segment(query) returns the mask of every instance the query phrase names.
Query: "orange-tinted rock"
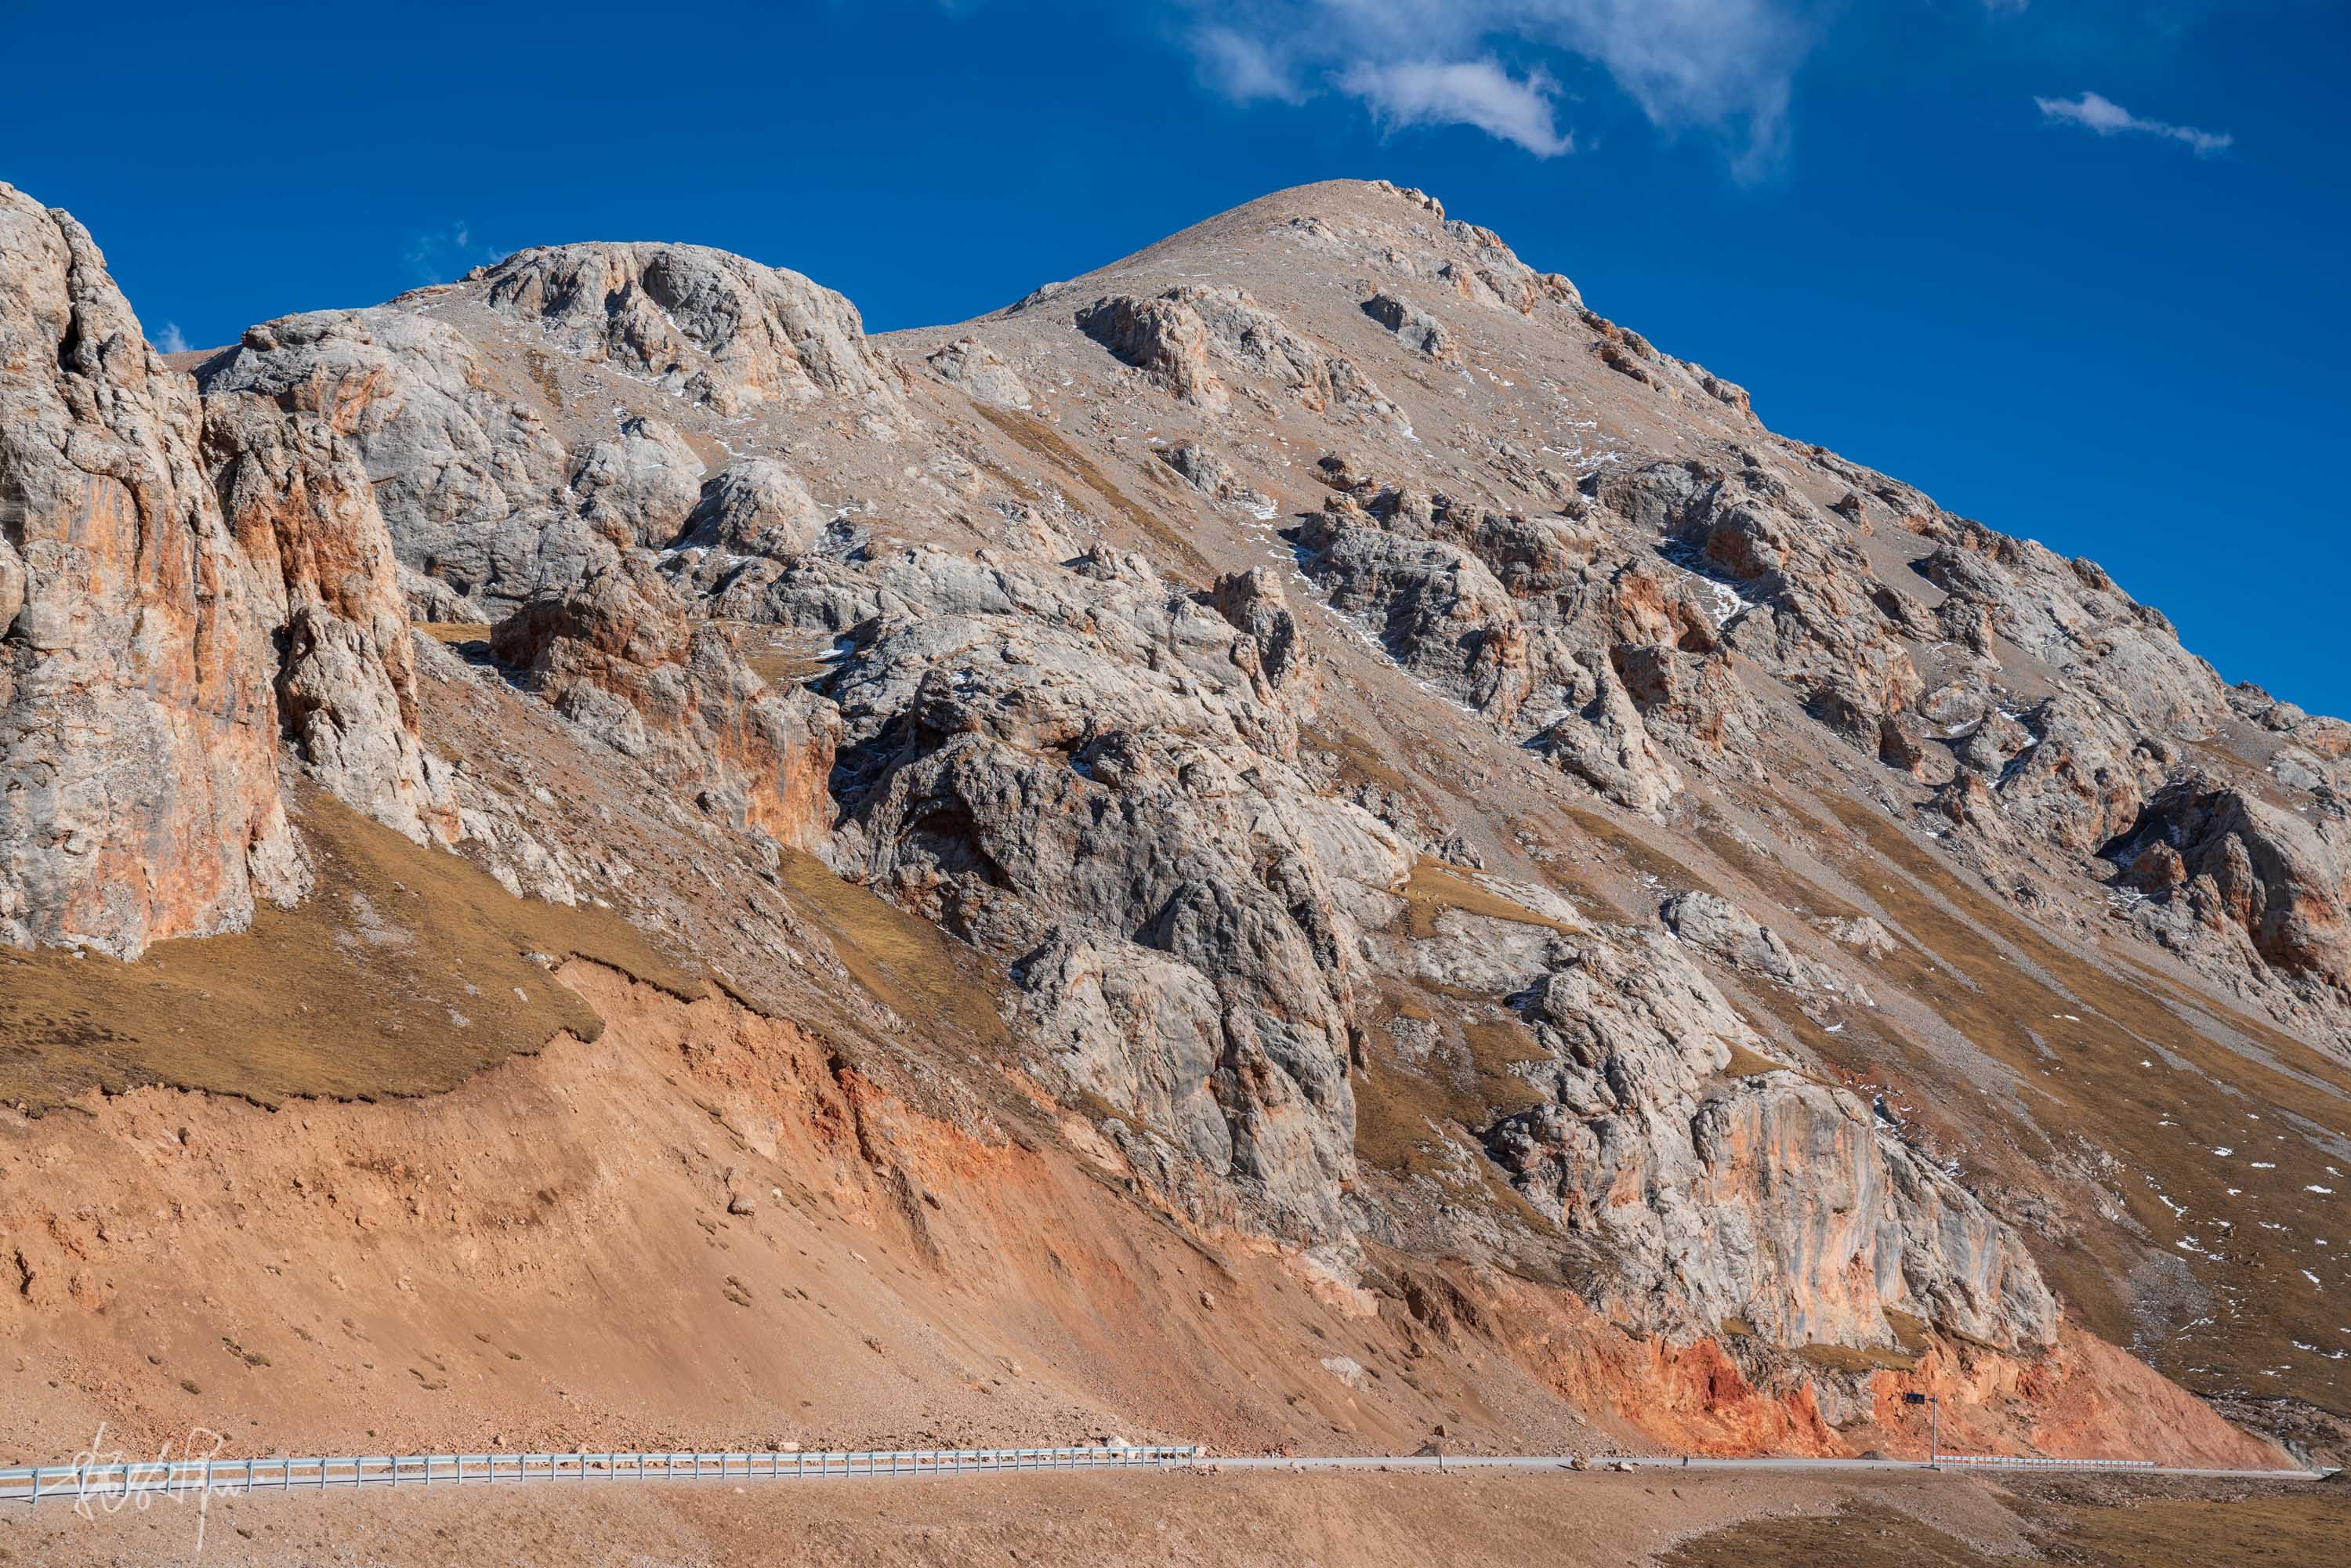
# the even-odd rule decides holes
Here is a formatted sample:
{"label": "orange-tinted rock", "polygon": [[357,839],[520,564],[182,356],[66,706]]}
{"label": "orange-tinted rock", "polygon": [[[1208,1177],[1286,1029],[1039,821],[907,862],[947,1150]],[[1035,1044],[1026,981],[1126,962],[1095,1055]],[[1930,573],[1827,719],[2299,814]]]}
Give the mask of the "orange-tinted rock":
{"label": "orange-tinted rock", "polygon": [[198,403],[193,385],[151,350],[90,236],[77,222],[0,184],[0,581],[10,616],[0,636],[0,939],[16,944],[82,944],[126,957],[165,937],[235,929],[250,918],[256,898],[292,898],[304,883],[278,791],[269,637],[217,503],[197,464]]}
{"label": "orange-tinted rock", "polygon": [[570,593],[530,603],[495,628],[493,654],[569,717],[644,765],[671,787],[730,821],[758,829],[781,843],[813,851],[830,830],[830,799],[825,789],[839,731],[833,706],[798,688],[777,694],[747,668],[722,630],[688,622],[672,588],[650,567],[633,560],[599,573]]}
{"label": "orange-tinted rock", "polygon": [[268,624],[284,628],[283,654],[276,683],[283,729],[311,773],[345,802],[414,839],[455,840],[459,831],[444,765],[426,749],[421,736],[412,638],[391,538],[351,440],[319,414],[244,393],[225,393],[208,400],[204,413],[205,459],[250,574],[253,601]]}

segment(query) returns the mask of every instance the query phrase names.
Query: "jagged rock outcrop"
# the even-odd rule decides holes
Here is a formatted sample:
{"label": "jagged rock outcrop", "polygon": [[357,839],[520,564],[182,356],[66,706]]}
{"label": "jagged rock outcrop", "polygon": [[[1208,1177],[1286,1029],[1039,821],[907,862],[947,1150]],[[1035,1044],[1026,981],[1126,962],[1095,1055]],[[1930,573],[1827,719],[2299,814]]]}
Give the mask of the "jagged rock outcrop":
{"label": "jagged rock outcrop", "polygon": [[1549,1103],[1500,1123],[1487,1141],[1517,1186],[1569,1229],[1603,1246],[1614,1267],[1604,1294],[1614,1309],[1654,1326],[1706,1333],[1728,1319],[1742,1320],[1773,1343],[1885,1346],[1896,1341],[1886,1310],[1904,1311],[1989,1344],[2026,1349],[2054,1341],[2057,1306],[2018,1237],[1947,1176],[1876,1128],[1870,1110],[1853,1096],[1779,1071],[1726,1085],[1714,1077],[1731,1061],[1733,1046],[1753,1053],[1762,1043],[1698,970],[1668,943],[1655,938],[1635,948],[1593,941],[1541,983],[1529,1008],[1539,1036],[1556,1061],[1538,1077]]}
{"label": "jagged rock outcrop", "polygon": [[1815,961],[1795,952],[1779,934],[1761,925],[1753,916],[1718,894],[1696,891],[1675,894],[1662,904],[1659,916],[1675,936],[1692,947],[1733,968],[1797,989],[1837,989],[1834,976]]}
{"label": "jagged rock outcrop", "polygon": [[1158,452],[1159,460],[1199,492],[1217,500],[1240,507],[1259,521],[1270,520],[1277,510],[1272,498],[1241,481],[1228,464],[1212,450],[1197,443],[1187,441]]}
{"label": "jagged rock outcrop", "polygon": [[1016,371],[987,346],[971,338],[960,338],[926,356],[925,361],[940,378],[980,400],[1004,407],[1027,410],[1032,406],[1032,393]]}
{"label": "jagged rock outcrop", "polygon": [[1384,527],[1343,497],[1333,496],[1301,528],[1301,542],[1311,553],[1315,573],[1331,584],[1332,607],[1367,625],[1371,634],[1401,665],[1468,706],[1507,724],[1531,697],[1535,680],[1526,632],[1506,590],[1474,552],[1447,539],[1416,536],[1400,527]]}
{"label": "jagged rock outcrop", "polygon": [[2228,710],[2220,683],[2207,663],[2184,651],[2168,617],[2124,594],[2103,570],[2086,559],[2065,559],[2036,543],[1996,533],[1980,524],[1930,509],[1914,527],[1936,547],[1915,570],[1949,596],[1937,612],[1962,639],[1990,651],[1989,636],[1997,636],[2061,672],[2074,688],[2142,727],[2205,723]]}
{"label": "jagged rock outcrop", "polygon": [[[1649,815],[1665,810],[1683,788],[1680,773],[1650,737],[1640,706],[1599,642],[1599,599],[1591,593],[1593,548],[1571,518],[1536,518],[1458,507],[1444,496],[1374,485],[1353,475],[1343,457],[1323,459],[1325,479],[1337,489],[1297,534],[1314,574],[1329,586],[1332,608],[1356,621],[1404,668],[1506,730],[1524,735],[1531,747],[1619,803]],[[1700,700],[1687,712],[1697,734],[1718,731],[1737,705],[1698,686],[1684,693]]]}
{"label": "jagged rock outcrop", "polygon": [[599,574],[560,597],[534,601],[493,629],[492,655],[579,727],[642,763],[664,784],[725,821],[766,833],[779,843],[811,851],[822,845],[831,825],[825,781],[832,764],[838,722],[831,706],[800,688],[778,694],[749,671],[722,630],[691,624],[670,585],[648,566],[635,560]]}
{"label": "jagged rock outcrop", "polygon": [[151,349],[86,229],[0,183],[0,939],[15,945],[76,944],[128,958],[165,938],[238,929],[250,920],[257,899],[291,899],[306,883],[279,795],[269,626],[199,461],[200,412],[193,386]]}
{"label": "jagged rock outcrop", "polygon": [[573,355],[612,364],[728,416],[772,403],[808,403],[830,397],[862,402],[890,415],[902,412],[893,379],[865,340],[861,318],[847,299],[798,274],[706,247],[664,244],[590,245],[524,250],[472,277],[490,308],[543,325],[551,341]]}
{"label": "jagged rock outcrop", "polygon": [[474,619],[568,587],[618,561],[621,545],[560,498],[572,468],[569,454],[528,396],[504,383],[471,340],[444,322],[392,308],[294,315],[248,329],[238,347],[200,367],[199,382],[206,398],[248,392],[290,412],[312,414],[351,443],[366,470],[402,565],[448,588]]}
{"label": "jagged rock outcrop", "polygon": [[1157,382],[1179,398],[1212,410],[1221,408],[1229,401],[1229,391],[1213,366],[1207,326],[1177,290],[1155,300],[1117,296],[1097,301],[1078,313],[1076,326],[1123,361]]}
{"label": "jagged rock outcrop", "polygon": [[615,437],[592,444],[575,454],[568,484],[579,517],[608,538],[652,549],[665,545],[677,534],[703,492],[704,464],[670,425],[643,416],[622,417]]}
{"label": "jagged rock outcrop", "polygon": [[275,681],[279,723],[305,769],[344,802],[419,841],[460,836],[446,768],[423,742],[407,602],[399,582],[392,548],[364,469],[350,441],[318,413],[241,392],[209,399],[204,409],[203,458],[247,570],[251,601],[265,625],[277,629],[281,650]]}
{"label": "jagged rock outcrop", "polygon": [[[1907,1312],[2013,1375],[2054,1332],[2054,1307],[2014,1222],[2074,1289],[2113,1288],[2158,1333],[2227,1270],[2212,1225],[2319,1187],[2226,1166],[2217,1189],[2170,1166],[2161,1211],[2119,1177],[2169,1158],[2100,1108],[2110,1068],[2210,1091],[2284,1131],[2240,1050],[2348,1040],[2341,847],[2351,729],[2215,678],[2101,571],[1952,517],[1910,486],[1760,430],[1742,388],[1663,351],[1421,193],[1348,182],[1273,198],[980,320],[868,344],[846,303],[794,275],[688,246],[585,245],[533,252],[379,308],[284,318],[201,367],[204,417],[98,305],[43,317],[9,252],[10,350],[0,581],[10,796],[0,803],[11,940],[54,939],[84,839],[37,791],[87,764],[125,842],[176,833],[266,892],[287,839],[252,785],[290,764],[412,835],[451,836],[511,889],[583,904],[607,894],[713,949],[904,1044],[949,1104],[988,1095],[896,1000],[793,913],[804,890],[748,831],[790,843],[1008,966],[987,1020],[1136,1200],[1276,1239],[1351,1303],[1358,1242],[1557,1281],[1678,1354],[1729,1330],[1740,1372],[1798,1399],[1811,1343],[1884,1351]],[[234,898],[162,888],[104,941],[235,922]],[[78,599],[139,629],[55,632],[63,570],[99,549]],[[2147,938],[2166,975],[2145,1017],[2112,994]],[[490,645],[411,640],[402,614],[498,624]],[[259,735],[186,752],[234,695]],[[27,208],[10,232],[50,229],[69,296],[76,230]],[[1855,1376],[1823,1374],[1815,1416],[1863,1411]],[[454,713],[464,769],[439,772],[431,727]],[[204,855],[144,855],[173,878]]]}
{"label": "jagged rock outcrop", "polygon": [[706,480],[662,559],[663,568],[684,586],[713,600],[716,612],[757,620],[759,593],[825,539],[829,521],[799,477],[782,462],[763,457],[737,460]]}
{"label": "jagged rock outcrop", "polygon": [[1531,741],[1533,747],[1617,803],[1647,815],[1660,815],[1669,807],[1683,789],[1683,776],[1652,740],[1639,707],[1608,660],[1590,653],[1579,656],[1560,693],[1565,710]]}
{"label": "jagged rock outcrop", "polygon": [[1184,401],[1211,411],[1224,410],[1232,397],[1228,373],[1280,386],[1310,412],[1338,410],[1380,415],[1393,413],[1393,405],[1352,361],[1328,353],[1238,289],[1182,284],[1151,299],[1118,294],[1095,300],[1077,312],[1078,329]]}
{"label": "jagged rock outcrop", "polygon": [[1739,604],[1720,627],[1720,640],[1806,694],[1812,715],[1874,755],[1882,752],[1886,723],[1917,696],[1924,685],[1883,601],[1886,591],[1865,555],[1792,486],[1751,455],[1742,453],[1743,465],[1735,472],[1687,462],[1657,462],[1627,471],[1612,470],[1596,486],[1597,500],[1653,538],[1671,559],[1727,587]]}
{"label": "jagged rock outcrop", "polygon": [[2262,961],[2292,974],[2311,974],[2339,988],[2351,989],[2351,880],[2345,857],[2322,831],[2293,814],[2201,774],[2191,774],[2158,790],[2132,831],[2107,848],[2107,856],[2124,866],[2125,883],[2156,898],[2178,903],[2197,926],[2241,937]]}
{"label": "jagged rock outcrop", "polygon": [[1891,933],[1876,918],[1864,916],[1833,917],[1817,923],[1817,928],[1833,941],[1871,958],[1884,957],[1894,952],[1897,946]]}
{"label": "jagged rock outcrop", "polygon": [[1370,892],[1399,881],[1412,856],[1389,831],[1357,808],[1317,796],[1293,768],[1297,727],[1282,694],[1300,680],[1297,628],[1267,573],[1228,580],[1206,605],[1132,559],[1098,556],[1057,577],[932,557],[909,559],[893,581],[900,603],[844,665],[833,686],[847,720],[843,790],[852,821],[841,841],[869,883],[959,936],[1014,960],[1021,1009],[1056,1050],[1048,1070],[1133,1112],[1176,1142],[1177,1154],[1259,1196],[1278,1228],[1303,1236],[1338,1231],[1338,1185],[1352,1175],[1355,934]]}
{"label": "jagged rock outcrop", "polygon": [[1752,768],[1752,751],[1766,723],[1760,706],[1740,681],[1727,653],[1719,649],[1701,653],[1657,644],[1618,643],[1609,650],[1609,664],[1639,714],[1647,735],[1671,746],[1678,755],[1742,771]]}
{"label": "jagged rock outcrop", "polygon": [[[1385,293],[1378,293],[1363,304],[1364,314],[1394,334],[1407,348],[1431,360],[1451,361],[1458,358],[1452,338],[1441,323],[1412,303]],[[1493,292],[1490,286],[1480,285],[1489,296]]]}

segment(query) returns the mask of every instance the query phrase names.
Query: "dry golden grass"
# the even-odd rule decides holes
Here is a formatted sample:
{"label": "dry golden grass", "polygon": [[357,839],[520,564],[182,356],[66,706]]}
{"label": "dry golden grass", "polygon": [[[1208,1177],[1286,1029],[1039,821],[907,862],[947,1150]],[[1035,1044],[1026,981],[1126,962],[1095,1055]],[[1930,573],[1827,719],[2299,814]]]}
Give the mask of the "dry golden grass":
{"label": "dry golden grass", "polygon": [[1437,917],[1448,911],[1541,927],[1574,936],[1576,928],[1493,893],[1465,873],[1437,861],[1418,860],[1399,894],[1405,899],[1407,932],[1416,940],[1426,940],[1437,935]]}
{"label": "dry golden grass", "polygon": [[1892,1308],[1884,1308],[1883,1313],[1902,1349],[1914,1355],[1922,1355],[1932,1347],[1933,1340],[1930,1325],[1924,1320]]}
{"label": "dry golden grass", "polygon": [[526,954],[588,957],[688,997],[703,994],[700,982],[613,912],[517,898],[458,854],[418,846],[312,789],[297,799],[296,821],[317,862],[318,888],[294,910],[264,906],[247,932],[160,944],[134,964],[50,949],[0,956],[0,1100],[37,1110],[57,1105],[95,1086],[111,1092],[147,1083],[201,1089],[273,1105],[293,1097],[376,1098],[444,1091],[513,1051],[534,1051],[560,1030],[593,1040],[602,1028],[596,1013]]}
{"label": "dry golden grass", "polygon": [[1192,542],[1151,509],[1134,500],[1048,423],[1026,413],[975,402],[973,410],[1026,450],[1061,469],[1067,478],[1095,493],[1128,523],[1169,550],[1184,570],[1204,586],[1217,574]]}
{"label": "dry golden grass", "polygon": [[[2087,1503],[2016,1497],[2011,1504],[2043,1546],[2043,1560],[2103,1568],[2294,1568],[2340,1560],[2351,1507],[2341,1488],[2304,1485],[2290,1490],[2267,1487],[2228,1500],[2187,1497],[2121,1498]],[[1660,1559],[1665,1568],[1754,1568],[1758,1564],[1801,1563],[1821,1568],[2008,1568],[2021,1559],[1979,1548],[1910,1514],[1875,1501],[1850,1503],[1833,1513],[1761,1517],[1685,1542]]]}
{"label": "dry golden grass", "polygon": [[1847,918],[1860,912],[1784,865],[1760,855],[1720,828],[1708,823],[1698,828],[1693,836],[1782,908],[1812,916]]}
{"label": "dry golden grass", "polygon": [[771,686],[782,687],[799,685],[827,674],[831,666],[824,659],[773,649],[758,649],[745,652],[745,665]]}
{"label": "dry golden grass", "polygon": [[[1355,1152],[1366,1165],[1399,1176],[1427,1178],[1445,1189],[1450,1200],[1489,1209],[1543,1232],[1554,1228],[1477,1149],[1473,1134],[1501,1117],[1544,1103],[1545,1093],[1508,1070],[1514,1065],[1548,1060],[1523,1025],[1513,1019],[1491,1019],[1445,1026],[1439,1041],[1426,1061],[1412,1061],[1397,1050],[1385,1024],[1396,1017],[1433,1021],[1439,1018],[1408,989],[1399,988],[1388,997],[1384,1015],[1373,1025],[1370,1066],[1355,1076]],[[1445,1145],[1448,1130],[1470,1151],[1471,1170],[1466,1171]]]}
{"label": "dry golden grass", "polygon": [[1708,889],[1708,883],[1680,862],[1656,849],[1594,811],[1570,807],[1566,813],[1584,833],[1614,851],[1634,874],[1651,877],[1671,889]]}
{"label": "dry golden grass", "polygon": [[1722,1071],[1729,1076],[1745,1078],[1754,1077],[1784,1068],[1788,1064],[1774,1061],[1733,1041],[1729,1045],[1730,1060]]}
{"label": "dry golden grass", "polygon": [[475,642],[487,642],[492,631],[490,622],[426,622],[414,624],[413,629],[445,645],[455,647]]}
{"label": "dry golden grass", "polygon": [[715,619],[709,623],[724,631],[748,668],[772,686],[792,686],[831,673],[831,664],[824,655],[830,649],[823,640],[767,625],[737,620]]}
{"label": "dry golden grass", "polygon": [[782,881],[798,906],[826,934],[852,977],[894,1012],[919,1028],[945,1022],[976,1042],[1009,1051],[1009,1037],[993,1002],[1003,982],[995,962],[862,887],[843,881],[812,855],[785,848],[781,869]]}
{"label": "dry golden grass", "polygon": [[[2153,984],[2126,981],[2067,950],[1956,874],[1867,807],[1839,801],[1831,810],[1866,846],[1850,873],[1927,951],[1905,944],[1878,967],[2027,1085],[2022,1100],[1981,1100],[1970,1113],[1992,1117],[1991,1150],[2013,1168],[2045,1160],[2075,1129],[2118,1157],[2128,1174],[2111,1184],[2150,1241],[2238,1296],[2229,1321],[2203,1333],[2179,1333],[2153,1347],[2158,1367],[2195,1388],[2213,1390],[2285,1368],[2257,1385],[2339,1409],[2351,1394],[2346,1364],[2295,1349],[2294,1340],[2324,1345],[2339,1337],[2340,1307],[2303,1272],[2335,1267],[2312,1239],[2341,1236],[2340,1212],[2309,1186],[2331,1186],[2297,1124],[2314,1124],[2336,1137],[2351,1135],[2351,1073],[2262,1024],[2230,1014],[2225,1020],[2276,1057],[2277,1066],[2216,1042]],[[2072,1243],[2034,1237],[2042,1267],[2096,1333],[2128,1344],[2137,1329],[2121,1288],[2141,1260],[2118,1229],[2086,1227]],[[2177,1247],[2192,1239],[2204,1254]]]}
{"label": "dry golden grass", "polygon": [[1374,784],[1392,793],[1414,799],[1426,799],[1425,792],[1417,782],[1390,766],[1375,747],[1355,732],[1343,727],[1309,726],[1301,727],[1301,736],[1306,746],[1338,756],[1340,762],[1340,780],[1349,785]]}
{"label": "dry golden grass", "polygon": [[1794,1347],[1796,1356],[1808,1364],[1834,1373],[1865,1373],[1878,1370],[1908,1370],[1917,1365],[1918,1355],[1878,1347],[1855,1347],[1839,1344],[1810,1343]]}

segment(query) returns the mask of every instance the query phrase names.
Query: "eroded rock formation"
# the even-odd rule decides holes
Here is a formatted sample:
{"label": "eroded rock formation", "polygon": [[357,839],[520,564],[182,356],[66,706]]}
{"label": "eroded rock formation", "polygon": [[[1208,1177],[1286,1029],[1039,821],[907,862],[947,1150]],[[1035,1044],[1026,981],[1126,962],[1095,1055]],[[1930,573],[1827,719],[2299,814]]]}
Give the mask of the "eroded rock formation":
{"label": "eroded rock formation", "polygon": [[831,705],[800,689],[774,693],[745,664],[723,630],[689,623],[671,586],[647,564],[633,560],[599,573],[569,592],[529,603],[493,629],[492,655],[580,728],[645,765],[656,777],[716,816],[796,848],[815,849],[829,832],[831,813],[825,789],[838,727]]}
{"label": "eroded rock formation", "polygon": [[270,626],[200,464],[200,411],[193,386],[152,351],[87,230],[0,184],[0,936],[14,944],[74,943],[128,958],[161,939],[235,929],[249,921],[256,900],[295,897],[304,880],[279,796]]}

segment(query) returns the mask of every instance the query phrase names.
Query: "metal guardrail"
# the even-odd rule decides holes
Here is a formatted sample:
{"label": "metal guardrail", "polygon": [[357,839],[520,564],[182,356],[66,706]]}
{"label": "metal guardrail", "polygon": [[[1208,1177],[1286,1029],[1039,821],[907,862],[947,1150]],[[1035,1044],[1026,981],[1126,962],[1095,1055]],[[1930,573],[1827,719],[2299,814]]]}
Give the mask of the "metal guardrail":
{"label": "metal guardrail", "polygon": [[2158,1468],[2155,1461],[2137,1459],[2060,1458],[2037,1457],[1943,1454],[1937,1456],[1938,1463],[1998,1468],[2154,1469]]}
{"label": "metal guardrail", "polygon": [[196,1497],[220,1493],[324,1491],[339,1488],[507,1484],[530,1480],[727,1480],[969,1474],[988,1471],[1149,1467],[1191,1462],[1200,1451],[1188,1446],[822,1452],[684,1452],[519,1453],[211,1458],[0,1468],[0,1502],[98,1501],[157,1494]]}

